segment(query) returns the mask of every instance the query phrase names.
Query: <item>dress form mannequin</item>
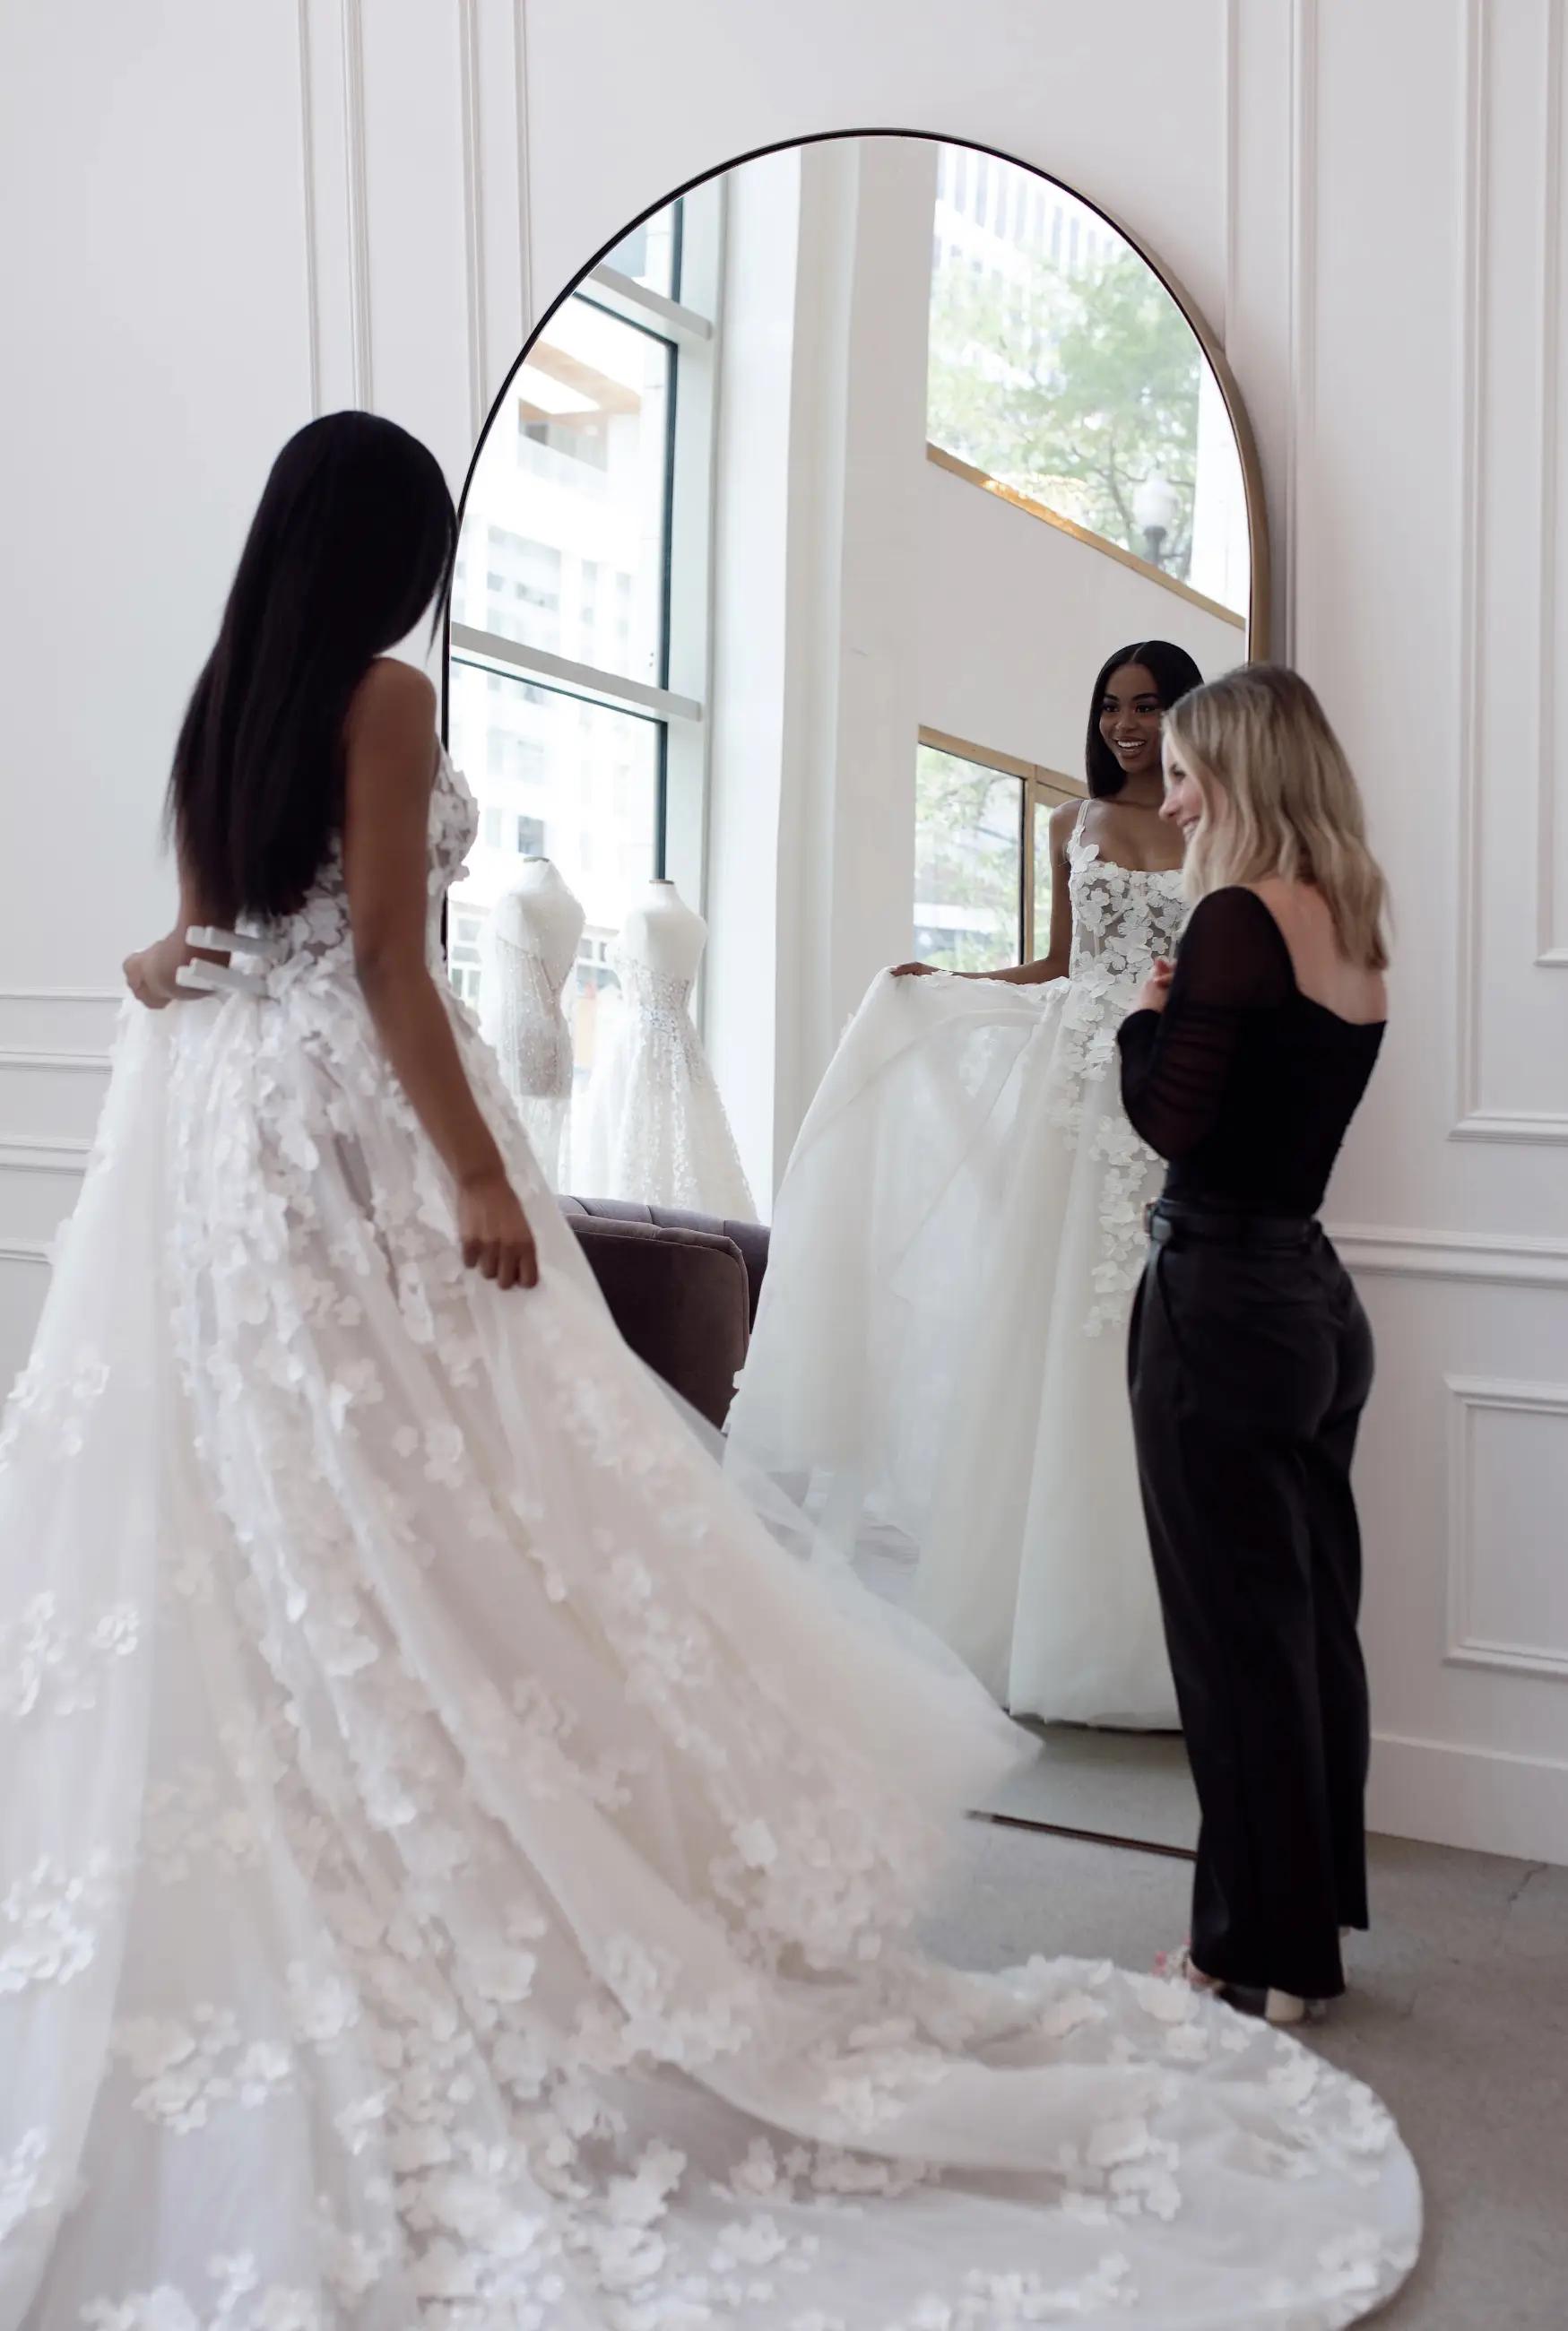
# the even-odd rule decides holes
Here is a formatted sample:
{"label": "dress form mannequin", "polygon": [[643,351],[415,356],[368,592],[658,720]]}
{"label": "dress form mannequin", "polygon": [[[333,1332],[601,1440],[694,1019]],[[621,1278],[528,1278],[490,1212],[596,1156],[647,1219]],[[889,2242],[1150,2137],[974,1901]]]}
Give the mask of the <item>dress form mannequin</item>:
{"label": "dress form mannequin", "polygon": [[573,1080],[573,1045],[560,998],[575,962],[584,923],[584,911],[550,860],[532,857],[524,861],[512,887],[497,900],[485,935],[480,986],[480,1029],[497,1054],[506,1083],[517,1103],[544,1175],[552,1188],[560,1188]]}
{"label": "dress form mannequin", "polygon": [[574,1180],[579,1194],[685,1208],[734,1219],[754,1219],[755,1208],[712,1072],[689,1012],[690,999],[708,937],[705,920],[681,899],[672,881],[654,879],[627,917],[612,956],[623,996],[623,1014],[595,1069],[574,1151]]}
{"label": "dress form mannequin", "polygon": [[682,901],[672,880],[659,877],[650,883],[644,895],[628,915],[616,945],[616,960],[631,968],[635,980],[635,967],[641,966],[657,976],[684,984],[688,1000],[694,986],[707,942],[707,926],[703,918]]}

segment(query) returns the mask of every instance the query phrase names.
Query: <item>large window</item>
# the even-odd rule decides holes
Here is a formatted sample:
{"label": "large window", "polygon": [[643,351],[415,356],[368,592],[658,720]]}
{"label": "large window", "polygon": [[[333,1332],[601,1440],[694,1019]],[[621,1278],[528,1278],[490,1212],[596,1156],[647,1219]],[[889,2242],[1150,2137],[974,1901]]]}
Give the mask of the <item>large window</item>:
{"label": "large window", "polygon": [[1245,612],[1248,571],[1246,513],[1238,454],[1220,391],[1190,326],[1169,291],[1142,258],[1088,206],[1017,165],[946,148],[938,172],[932,248],[927,432],[932,446],[1054,515],[1186,582],[1224,607]]}
{"label": "large window", "polygon": [[1079,798],[1080,789],[1058,774],[923,730],[917,762],[915,947],[917,959],[955,972],[996,969],[1037,957],[1049,943],[1051,880],[1048,840],[1048,815],[1060,803]]}
{"label": "large window", "polygon": [[586,1078],[615,996],[606,949],[643,884],[668,871],[693,899],[700,897],[708,676],[713,387],[719,325],[722,191],[717,185],[685,197],[629,236],[551,317],[513,380],[478,457],[465,507],[453,595],[449,709],[451,747],[480,803],[480,838],[449,909],[449,961],[453,982],[470,1001],[480,1001],[485,918],[527,857],[552,859],[588,918],[567,1007],[575,1023],[577,1076]]}

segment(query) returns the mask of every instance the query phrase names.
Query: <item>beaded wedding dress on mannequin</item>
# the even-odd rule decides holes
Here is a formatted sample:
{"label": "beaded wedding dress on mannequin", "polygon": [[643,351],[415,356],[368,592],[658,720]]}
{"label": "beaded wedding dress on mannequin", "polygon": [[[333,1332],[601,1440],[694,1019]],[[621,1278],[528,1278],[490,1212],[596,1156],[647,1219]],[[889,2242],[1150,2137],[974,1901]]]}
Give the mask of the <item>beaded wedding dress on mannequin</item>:
{"label": "beaded wedding dress on mannequin", "polygon": [[584,909],[551,861],[537,858],[526,861],[514,887],[497,900],[484,934],[480,995],[480,1031],[495,1052],[541,1170],[553,1191],[563,1188],[573,1088],[573,1044],[561,998],[574,966],[585,920]]}
{"label": "beaded wedding dress on mannequin", "polygon": [[778,1197],[755,1334],[728,1423],[731,1442],[775,1479],[828,1483],[832,1527],[846,1542],[867,1522],[890,1524],[919,1554],[909,1608],[948,1643],[1015,1716],[1173,1730],[1178,1723],[1140,1497],[1126,1387],[1126,1327],[1145,1249],[1141,1210],[1161,1185],[1164,1168],[1130,1128],[1120,1105],[1115,1033],[1155,956],[1173,956],[1185,912],[1179,873],[1144,873],[1103,861],[1079,815],[1068,848],[1073,934],[1069,977],[1043,985],[882,975],[851,1025],[808,1115]]}
{"label": "beaded wedding dress on mannequin", "polygon": [[756,1214],[722,1101],[689,1007],[707,937],[707,924],[679,899],[672,883],[660,879],[628,916],[612,956],[624,1001],[622,1018],[595,1069],[575,1139],[574,1178],[579,1194],[687,1209],[724,1218],[751,1220]]}
{"label": "beaded wedding dress on mannequin", "polygon": [[[155,1015],[128,1011],[100,1134],[0,1450],[0,2331],[986,2331],[1062,2320],[1118,2331],[1329,2331],[1367,2311],[1402,2279],[1419,2241],[1419,2187],[1392,2122],[1369,2091],[1281,2035],[1174,1985],[1077,1960],[985,1978],[932,1965],[903,1931],[928,1880],[941,1810],[1008,1765],[1012,1732],[975,1686],[904,1649],[849,1582],[780,1547],[617,1336],[466,1011],[449,1002],[461,1055],[537,1230],[540,1285],[507,1294],[460,1267],[451,1184],[389,1067],[357,984],[341,866],[335,853],[299,915],[269,929],[230,992]],[[442,758],[432,803],[430,945],[473,832],[472,799]]]}

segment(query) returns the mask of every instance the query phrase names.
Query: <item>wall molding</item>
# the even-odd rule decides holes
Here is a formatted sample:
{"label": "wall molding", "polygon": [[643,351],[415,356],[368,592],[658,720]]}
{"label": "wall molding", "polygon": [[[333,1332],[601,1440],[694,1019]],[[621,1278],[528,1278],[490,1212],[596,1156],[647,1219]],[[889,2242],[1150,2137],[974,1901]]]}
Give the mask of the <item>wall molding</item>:
{"label": "wall molding", "polygon": [[455,21],[461,115],[460,139],[464,248],[464,300],[470,438],[478,444],[495,394],[511,369],[532,327],[526,0],[456,0]]}
{"label": "wall molding", "polygon": [[373,349],[364,61],[363,0],[340,0],[344,96],[344,137],[347,186],[347,213],[354,399],[355,405],[373,410]]}
{"label": "wall molding", "polygon": [[1489,218],[1489,53],[1483,0],[1465,0],[1465,109],[1461,173],[1460,422],[1459,583],[1459,893],[1457,902],[1456,1134],[1478,1120],[1480,857],[1482,827],[1479,782],[1482,661],[1478,629],[1485,584],[1481,492],[1482,449],[1487,404],[1485,255]]}
{"label": "wall molding", "polygon": [[[1465,53],[1460,319],[1461,444],[1458,621],[1459,628],[1456,1098],[1449,1138],[1496,1144],[1568,1144],[1568,1111],[1486,1107],[1482,1096],[1483,866],[1486,835],[1481,773],[1486,756],[1487,664],[1482,631],[1488,586],[1487,449],[1491,416],[1487,366],[1490,346],[1495,18],[1483,0],[1464,0]],[[1533,964],[1568,968],[1568,949],[1556,930],[1555,836],[1557,819],[1555,768],[1558,459],[1563,237],[1561,225],[1563,0],[1544,0],[1541,163],[1546,212],[1540,279],[1539,424],[1540,533],[1537,576],[1535,769],[1536,864]]]}
{"label": "wall molding", "polygon": [[310,402],[316,414],[346,405],[373,408],[369,224],[364,75],[363,0],[298,0],[297,18]]}
{"label": "wall molding", "polygon": [[29,1047],[0,1047],[0,1070],[55,1070],[108,1072],[113,1056],[107,1050],[51,1050]]}
{"label": "wall molding", "polygon": [[1558,929],[1556,718],[1558,697],[1555,671],[1557,645],[1562,364],[1561,360],[1563,231],[1563,0],[1546,0],[1543,71],[1543,225],[1540,376],[1541,423],[1537,740],[1536,762],[1537,887],[1537,965],[1568,968],[1568,948]]}
{"label": "wall molding", "polygon": [[461,120],[465,281],[470,435],[477,444],[488,411],[487,385],[489,374],[485,295],[488,257],[485,227],[482,109],[478,0],[457,0],[457,27]]}
{"label": "wall molding", "polygon": [[118,1005],[125,1000],[126,990],[122,987],[111,989],[52,987],[0,987],[0,1004],[11,1003]]}
{"label": "wall molding", "polygon": [[310,412],[317,418],[326,410],[322,386],[322,348],[321,299],[318,254],[318,205],[314,167],[316,109],[310,48],[310,0],[298,0],[296,16],[300,106],[304,252],[307,304],[308,359]]}
{"label": "wall molding", "polygon": [[1568,1288],[1568,1240],[1527,1238],[1484,1232],[1436,1232],[1400,1227],[1347,1225],[1330,1228],[1330,1236],[1345,1266],[1356,1274],[1560,1289]]}
{"label": "wall molding", "polygon": [[531,153],[527,0],[514,0],[514,89],[518,166],[519,291],[524,341],[531,332],[535,324],[531,186]]}
{"label": "wall molding", "polygon": [[82,1175],[91,1155],[92,1144],[85,1139],[14,1136],[0,1139],[0,1173]]}
{"label": "wall molding", "polygon": [[1488,1413],[1554,1417],[1568,1424],[1568,1385],[1493,1377],[1449,1376],[1444,1379],[1451,1399],[1449,1422],[1449,1518],[1446,1590],[1447,1641],[1443,1656],[1446,1664],[1497,1670],[1521,1675],[1568,1678],[1568,1643],[1547,1645],[1500,1641],[1478,1633],[1473,1617],[1473,1591],[1477,1552],[1474,1529],[1474,1441],[1477,1418]]}
{"label": "wall molding", "polygon": [[1289,266],[1290,270],[1288,415],[1286,451],[1286,598],[1281,653],[1297,665],[1309,660],[1303,615],[1309,598],[1305,586],[1309,563],[1303,475],[1309,474],[1316,424],[1319,0],[1293,0],[1291,30]]}
{"label": "wall molding", "polygon": [[1473,1108],[1461,1116],[1450,1129],[1449,1138],[1495,1143],[1563,1144],[1568,1141],[1568,1112],[1546,1112],[1525,1110],[1484,1110]]}
{"label": "wall molding", "polygon": [[1568,1864],[1568,1765],[1548,1757],[1380,1732],[1373,1736],[1368,1798],[1368,1826],[1375,1832],[1468,1850]]}
{"label": "wall molding", "polygon": [[1237,312],[1239,273],[1237,195],[1239,182],[1240,43],[1239,0],[1224,0],[1221,63],[1222,119],[1221,188],[1223,244],[1221,308],[1218,328],[1221,343],[1230,354],[1233,320]]}
{"label": "wall molding", "polygon": [[51,1249],[46,1242],[0,1237],[0,1263],[6,1263],[49,1266],[52,1261]]}

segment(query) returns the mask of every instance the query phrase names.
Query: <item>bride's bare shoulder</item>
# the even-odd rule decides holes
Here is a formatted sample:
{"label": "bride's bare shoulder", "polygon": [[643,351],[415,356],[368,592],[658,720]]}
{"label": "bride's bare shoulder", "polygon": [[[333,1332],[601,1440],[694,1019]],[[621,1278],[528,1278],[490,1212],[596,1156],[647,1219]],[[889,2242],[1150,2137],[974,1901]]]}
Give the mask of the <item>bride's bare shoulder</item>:
{"label": "bride's bare shoulder", "polygon": [[356,689],[349,706],[350,726],[367,721],[416,721],[422,726],[433,726],[437,699],[433,684],[423,671],[394,657],[378,657],[369,666]]}
{"label": "bride's bare shoulder", "polygon": [[392,658],[379,658],[368,667],[351,698],[345,723],[345,741],[351,798],[360,778],[373,786],[383,786],[405,771],[413,785],[429,790],[437,759],[436,691],[428,678],[415,668]]}

